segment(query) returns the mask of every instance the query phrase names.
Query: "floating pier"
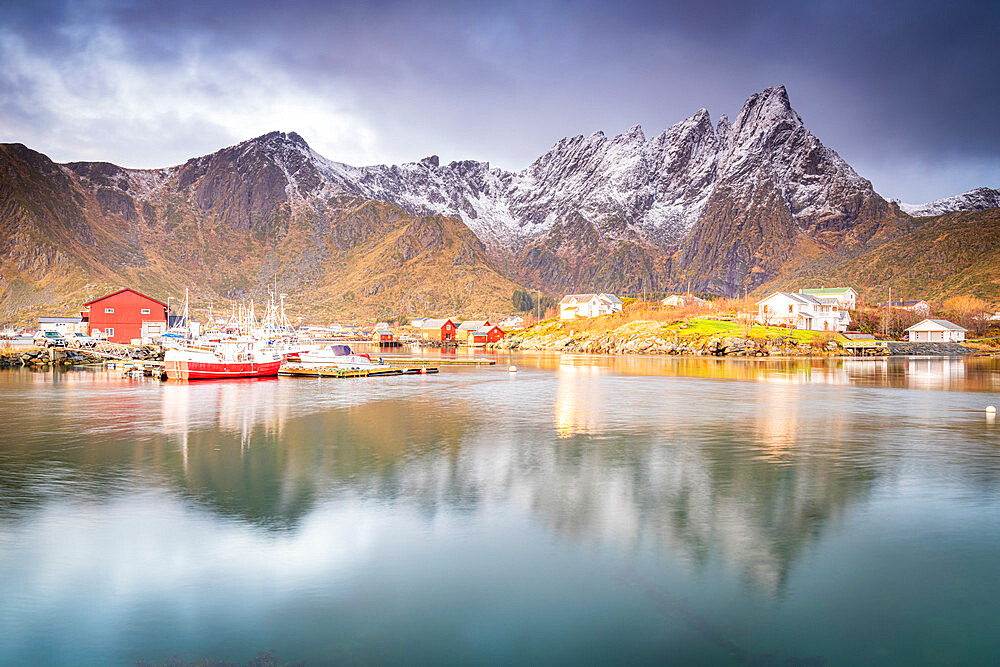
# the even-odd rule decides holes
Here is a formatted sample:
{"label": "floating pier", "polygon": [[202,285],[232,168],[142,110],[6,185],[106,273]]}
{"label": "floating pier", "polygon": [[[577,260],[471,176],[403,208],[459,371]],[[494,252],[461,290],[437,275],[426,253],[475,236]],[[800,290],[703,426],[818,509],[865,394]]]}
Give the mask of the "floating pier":
{"label": "floating pier", "polygon": [[[435,358],[432,362],[440,366],[474,366],[497,365],[497,360],[477,359],[439,359]],[[417,357],[419,358],[396,358],[386,359],[389,361],[404,363],[423,363],[431,360]]]}
{"label": "floating pier", "polygon": [[438,367],[418,366],[392,366],[384,368],[360,369],[344,369],[333,366],[325,367],[306,367],[284,366],[279,370],[279,375],[309,377],[354,378],[384,376],[408,374],[430,374],[439,372]]}

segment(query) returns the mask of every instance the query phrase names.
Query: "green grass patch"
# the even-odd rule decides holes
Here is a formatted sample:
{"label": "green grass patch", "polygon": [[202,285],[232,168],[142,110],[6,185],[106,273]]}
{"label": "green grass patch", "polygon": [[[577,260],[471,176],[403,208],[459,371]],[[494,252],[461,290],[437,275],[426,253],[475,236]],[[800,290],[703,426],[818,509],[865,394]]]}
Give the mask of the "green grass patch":
{"label": "green grass patch", "polygon": [[[682,328],[682,323],[676,323],[667,326],[663,329],[680,337],[695,337],[719,335],[740,336],[740,327],[735,321],[730,321],[696,318],[686,322],[687,328]],[[830,332],[824,332],[755,325],[751,330],[749,334],[751,338],[789,338],[802,343],[811,343],[818,337],[828,336]],[[836,334],[836,340],[844,340],[840,336]]]}

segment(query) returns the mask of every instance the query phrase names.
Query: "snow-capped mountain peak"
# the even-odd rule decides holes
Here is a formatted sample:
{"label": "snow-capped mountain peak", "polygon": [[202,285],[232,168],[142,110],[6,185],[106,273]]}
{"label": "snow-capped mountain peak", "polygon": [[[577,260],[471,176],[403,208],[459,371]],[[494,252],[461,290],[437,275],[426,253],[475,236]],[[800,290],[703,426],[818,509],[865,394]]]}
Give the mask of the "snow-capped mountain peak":
{"label": "snow-capped mountain peak", "polygon": [[994,189],[986,187],[980,187],[964,193],[922,204],[912,204],[900,203],[900,208],[910,215],[917,217],[938,215],[959,210],[981,210],[1000,207],[1000,189]]}
{"label": "snow-capped mountain peak", "polygon": [[[746,208],[752,206],[763,183],[782,194],[795,218],[847,215],[859,196],[876,196],[870,184],[808,131],[792,107],[784,86],[775,86],[748,97],[734,123],[722,115],[714,127],[708,110],[704,108],[648,139],[639,124],[610,139],[603,131],[563,138],[524,169],[514,172],[493,168],[487,162],[463,161],[444,164],[434,155],[407,164],[354,167],[321,157],[297,133],[272,132],[219,153],[234,152],[237,160],[264,159],[275,166],[287,182],[288,196],[299,199],[342,192],[393,203],[412,213],[458,215],[492,251],[516,252],[563,221],[579,216],[598,227],[612,240],[617,234],[640,235],[657,244],[677,244],[689,234],[702,215],[711,194],[721,185]],[[188,162],[199,163],[214,155]]]}

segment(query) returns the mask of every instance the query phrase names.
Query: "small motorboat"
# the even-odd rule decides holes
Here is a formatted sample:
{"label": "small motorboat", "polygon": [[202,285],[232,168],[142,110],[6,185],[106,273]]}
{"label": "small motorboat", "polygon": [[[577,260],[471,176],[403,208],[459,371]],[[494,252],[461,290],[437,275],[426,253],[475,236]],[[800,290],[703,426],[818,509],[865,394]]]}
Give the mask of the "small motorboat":
{"label": "small motorboat", "polygon": [[331,366],[351,370],[381,368],[387,366],[381,359],[373,360],[367,353],[355,354],[347,344],[334,344],[313,350],[299,352],[299,357],[302,364],[310,366]]}

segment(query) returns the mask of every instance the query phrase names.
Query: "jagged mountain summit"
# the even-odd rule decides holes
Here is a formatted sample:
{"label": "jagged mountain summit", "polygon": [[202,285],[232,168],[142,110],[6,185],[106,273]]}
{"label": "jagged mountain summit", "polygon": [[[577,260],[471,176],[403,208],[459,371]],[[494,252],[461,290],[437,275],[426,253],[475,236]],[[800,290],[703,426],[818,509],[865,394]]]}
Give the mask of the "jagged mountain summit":
{"label": "jagged mountain summit", "polygon": [[[649,139],[638,125],[613,138],[600,132],[563,139],[521,171],[506,171],[475,160],[441,164],[436,156],[401,165],[350,166],[321,156],[298,134],[273,132],[163,170],[132,170],[105,163],[57,163],[19,144],[0,145],[0,287],[6,292],[0,307],[27,308],[98,285],[139,279],[163,287],[179,279],[225,298],[262,292],[277,277],[281,290],[299,294],[330,314],[414,310],[453,315],[461,306],[502,310],[514,287],[529,286],[555,293],[601,290],[630,294],[684,288],[729,295],[831,275],[837,266],[905,237],[921,226],[895,203],[886,201],[833,150],[808,131],[780,85],[750,96],[733,122],[723,115],[715,124],[705,108]],[[996,191],[982,189],[947,207],[996,206]]]}
{"label": "jagged mountain summit", "polygon": [[[786,90],[781,85],[750,96],[733,123],[723,115],[715,126],[705,108],[648,140],[639,125],[613,138],[601,132],[562,139],[523,170],[514,172],[492,167],[487,162],[461,161],[442,164],[435,155],[413,163],[354,167],[319,156],[298,134],[274,132],[163,172],[168,175],[179,171],[179,185],[193,183],[225,162],[232,171],[197,184],[197,200],[211,208],[219,197],[237,196],[255,214],[282,199],[300,205],[341,193],[392,203],[415,215],[440,214],[459,217],[485,245],[496,261],[522,282],[553,289],[578,288],[600,281],[615,289],[662,289],[681,278],[703,288],[732,293],[767,281],[804,234],[820,243],[863,244],[879,231],[877,221],[904,218],[838,155],[810,133],[790,104]],[[256,185],[249,191],[238,183],[249,175]]]}
{"label": "jagged mountain summit", "polygon": [[964,193],[922,204],[900,204],[901,209],[910,215],[917,217],[933,216],[955,211],[968,211],[983,210],[1000,207],[1000,189],[993,189],[986,187],[980,187]]}
{"label": "jagged mountain summit", "polygon": [[[519,251],[530,240],[551,230],[559,221],[578,215],[596,225],[609,218],[622,219],[625,227],[660,243],[679,243],[696,226],[716,185],[723,184],[745,201],[752,201],[765,180],[778,190],[797,220],[852,215],[851,201],[858,196],[875,196],[872,185],[808,131],[790,105],[785,87],[773,87],[750,97],[733,124],[723,115],[715,128],[705,108],[648,140],[639,125],[611,139],[602,132],[562,139],[526,168],[515,173],[492,167],[487,162],[459,161],[441,165],[436,155],[407,164],[355,167],[326,159],[311,149],[297,134],[270,133],[223,151],[265,152],[287,179],[290,195],[319,196],[339,191],[397,204],[411,213],[457,215],[493,250]],[[191,161],[201,165],[213,155]]]}

